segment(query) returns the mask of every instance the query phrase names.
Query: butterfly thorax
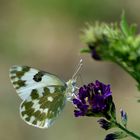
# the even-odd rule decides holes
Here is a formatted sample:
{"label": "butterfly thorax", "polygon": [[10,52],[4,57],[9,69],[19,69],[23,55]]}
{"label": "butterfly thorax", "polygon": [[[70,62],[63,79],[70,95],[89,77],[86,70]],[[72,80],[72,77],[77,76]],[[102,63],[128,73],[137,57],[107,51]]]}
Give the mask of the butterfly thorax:
{"label": "butterfly thorax", "polygon": [[67,83],[66,81],[67,86],[66,91],[67,100],[71,101],[71,100],[73,96],[74,93],[75,95],[76,87],[76,80],[74,79],[70,79]]}

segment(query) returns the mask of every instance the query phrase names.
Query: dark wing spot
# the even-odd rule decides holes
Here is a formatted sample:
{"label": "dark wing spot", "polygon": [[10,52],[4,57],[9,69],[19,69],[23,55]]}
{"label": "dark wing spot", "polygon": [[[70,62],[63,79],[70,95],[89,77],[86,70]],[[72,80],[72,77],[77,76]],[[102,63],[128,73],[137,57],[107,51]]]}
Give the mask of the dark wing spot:
{"label": "dark wing spot", "polygon": [[22,71],[25,73],[29,71],[30,69],[31,68],[27,66],[23,66]]}
{"label": "dark wing spot", "polygon": [[31,101],[29,102],[24,102],[21,107],[25,107],[26,110],[30,109],[33,105],[33,102]]}
{"label": "dark wing spot", "polygon": [[37,82],[40,82],[41,81],[43,76],[44,76],[44,72],[38,72],[35,76],[34,74],[33,80]]}
{"label": "dark wing spot", "polygon": [[16,74],[17,77],[20,78],[24,75],[25,72],[23,71],[17,71]]}
{"label": "dark wing spot", "polygon": [[38,116],[42,115],[41,114],[41,113],[38,109],[34,114],[35,117],[38,118]]}
{"label": "dark wing spot", "polygon": [[33,89],[31,93],[31,97],[33,100],[39,98],[39,95],[37,90],[35,89]]}
{"label": "dark wing spot", "polygon": [[39,115],[38,118],[41,122],[42,121],[45,120],[47,116],[46,113],[42,112],[44,113],[41,113],[40,117]]}
{"label": "dark wing spot", "polygon": [[35,121],[31,122],[35,125],[37,124],[37,120],[33,120]]}
{"label": "dark wing spot", "polygon": [[26,117],[25,119],[28,123],[30,121],[30,117]]}
{"label": "dark wing spot", "polygon": [[23,82],[23,80],[19,80],[12,83],[15,85],[17,85],[17,87],[15,88],[19,89],[21,87],[26,86],[25,82],[26,83],[25,79]]}
{"label": "dark wing spot", "polygon": [[43,94],[42,92],[43,96],[49,95],[50,93],[50,92],[49,88],[45,87],[44,86],[44,90]]}

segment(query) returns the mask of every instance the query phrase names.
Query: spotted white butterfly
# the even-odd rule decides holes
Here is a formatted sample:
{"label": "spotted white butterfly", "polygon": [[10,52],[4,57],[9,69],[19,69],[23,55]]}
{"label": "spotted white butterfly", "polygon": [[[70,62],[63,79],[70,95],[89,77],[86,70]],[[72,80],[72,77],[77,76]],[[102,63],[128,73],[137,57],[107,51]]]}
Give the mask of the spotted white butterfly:
{"label": "spotted white butterfly", "polygon": [[10,69],[10,78],[13,85],[20,98],[23,100],[20,106],[20,115],[23,120],[28,124],[39,128],[47,128],[51,126],[54,122],[57,116],[60,114],[64,107],[67,100],[71,100],[72,96],[74,93],[76,89],[76,76],[82,65],[82,60],[81,60],[78,66],[78,68],[72,78],[67,82],[64,81],[59,78],[55,75],[47,72],[38,70],[27,66],[12,66]]}

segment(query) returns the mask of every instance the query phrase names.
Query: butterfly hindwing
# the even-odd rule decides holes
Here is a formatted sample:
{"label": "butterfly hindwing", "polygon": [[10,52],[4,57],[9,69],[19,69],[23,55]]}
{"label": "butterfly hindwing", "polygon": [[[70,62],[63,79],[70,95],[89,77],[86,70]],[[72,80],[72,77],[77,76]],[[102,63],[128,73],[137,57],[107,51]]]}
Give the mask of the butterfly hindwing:
{"label": "butterfly hindwing", "polygon": [[37,89],[43,87],[55,85],[65,86],[66,88],[66,85],[64,81],[60,79],[56,76],[52,74],[42,71],[26,66],[12,66],[10,70],[10,78],[13,85],[21,99],[23,100],[27,99],[30,94],[31,94],[32,90],[33,89]]}
{"label": "butterfly hindwing", "polygon": [[[36,127],[43,128],[47,128],[51,126],[55,120],[55,119],[63,109],[66,101],[65,88],[62,86],[56,86],[52,87],[45,87],[42,89],[42,93],[38,93],[41,92],[41,89],[37,90],[38,89],[33,89],[31,94],[29,98],[22,102],[21,106],[20,107],[20,114],[23,120],[30,125],[32,125]],[[52,93],[51,94],[52,88],[54,88],[54,92]],[[42,95],[42,96],[39,95],[43,94]]]}

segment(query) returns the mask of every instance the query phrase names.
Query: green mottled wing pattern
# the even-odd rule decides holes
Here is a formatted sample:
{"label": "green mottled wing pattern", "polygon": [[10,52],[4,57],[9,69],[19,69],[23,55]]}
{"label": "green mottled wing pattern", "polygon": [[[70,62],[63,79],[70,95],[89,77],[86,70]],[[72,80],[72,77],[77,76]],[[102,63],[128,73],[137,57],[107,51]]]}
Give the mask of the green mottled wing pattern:
{"label": "green mottled wing pattern", "polygon": [[39,96],[39,91],[36,89],[33,90],[31,94],[30,98],[27,99],[21,103],[20,110],[21,118],[26,122],[31,125],[35,126],[36,127],[43,128],[47,128],[51,126],[54,123],[55,119],[60,113],[63,109],[65,105],[66,99],[65,92],[65,88],[62,86],[54,86],[54,91],[53,95],[50,91],[49,87],[44,87],[43,90],[43,95],[41,96]]}
{"label": "green mottled wing pattern", "polygon": [[66,101],[66,91],[67,87],[65,82],[56,76],[52,74],[42,71],[26,66],[12,66],[10,70],[10,77],[11,81],[19,96],[23,101],[21,104],[20,109],[20,113],[21,117],[24,121],[30,125],[40,128],[46,128],[50,127],[53,123],[55,119],[60,113],[63,109]]}

